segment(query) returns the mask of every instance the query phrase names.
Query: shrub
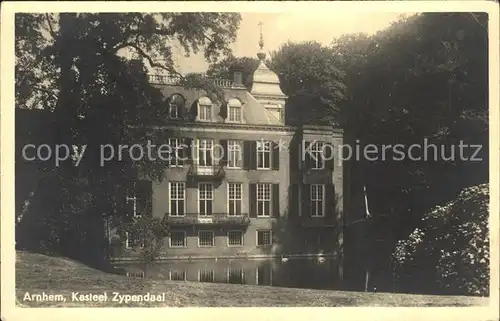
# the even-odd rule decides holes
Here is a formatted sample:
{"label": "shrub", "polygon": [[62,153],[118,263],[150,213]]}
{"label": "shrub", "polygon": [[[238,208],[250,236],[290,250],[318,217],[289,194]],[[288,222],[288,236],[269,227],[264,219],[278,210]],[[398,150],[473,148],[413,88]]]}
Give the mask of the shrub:
{"label": "shrub", "polygon": [[459,195],[457,199],[442,206],[438,206],[424,215],[421,226],[415,229],[407,238],[398,242],[393,253],[395,272],[399,277],[409,274],[414,278],[412,282],[432,282],[429,277],[434,278],[439,290],[448,294],[480,295],[487,296],[489,292],[489,237],[488,233],[489,209],[489,191],[487,183],[464,189]]}

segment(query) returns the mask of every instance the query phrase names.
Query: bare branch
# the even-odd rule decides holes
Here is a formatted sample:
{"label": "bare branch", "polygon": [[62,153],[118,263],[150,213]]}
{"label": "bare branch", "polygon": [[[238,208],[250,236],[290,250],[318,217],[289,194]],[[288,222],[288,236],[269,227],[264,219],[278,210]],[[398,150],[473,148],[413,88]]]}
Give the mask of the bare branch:
{"label": "bare branch", "polygon": [[56,38],[56,33],[54,31],[53,27],[51,23],[49,14],[47,12],[45,15],[45,19],[46,18],[49,29],[49,31],[52,37],[55,38]]}

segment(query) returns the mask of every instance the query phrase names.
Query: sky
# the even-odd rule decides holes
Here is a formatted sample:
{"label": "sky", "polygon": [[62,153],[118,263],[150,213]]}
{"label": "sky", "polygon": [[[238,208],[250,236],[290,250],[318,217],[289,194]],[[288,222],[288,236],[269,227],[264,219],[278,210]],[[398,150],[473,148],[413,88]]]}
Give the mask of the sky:
{"label": "sky", "polygon": [[[380,12],[358,12],[354,15],[348,15],[344,12],[335,13],[329,10],[322,14],[317,11],[312,14],[297,12],[245,12],[241,13],[242,18],[236,41],[231,47],[235,56],[240,57],[244,56],[255,57],[259,49],[258,45],[260,34],[259,22],[263,22],[264,51],[271,52],[278,49],[281,45],[289,40],[294,42],[309,41],[317,41],[325,45],[329,45],[333,39],[344,34],[355,33],[361,33],[373,34],[389,26],[402,13]],[[178,48],[175,55],[177,69],[184,74],[190,72],[203,72],[207,70],[209,64],[204,61],[203,53],[201,52],[188,58],[184,57],[182,49]]]}

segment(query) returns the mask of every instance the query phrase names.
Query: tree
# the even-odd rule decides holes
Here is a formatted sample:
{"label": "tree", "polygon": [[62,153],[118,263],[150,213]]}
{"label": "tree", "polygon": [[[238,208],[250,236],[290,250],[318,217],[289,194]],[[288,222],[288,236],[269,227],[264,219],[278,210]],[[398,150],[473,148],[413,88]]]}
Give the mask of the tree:
{"label": "tree", "polygon": [[292,117],[291,122],[295,123],[299,122],[314,123],[338,124],[338,104],[344,99],[345,87],[343,80],[343,72],[337,68],[338,64],[338,58],[330,48],[324,46],[319,43],[310,41],[311,42],[295,43],[289,42],[284,44],[276,51],[271,54],[270,61],[270,69],[278,73],[283,92],[289,97],[289,106],[287,112]]}
{"label": "tree", "polygon": [[[356,35],[336,39],[333,44],[334,51],[341,54],[338,67],[345,72],[347,99],[340,104],[340,113],[346,136],[352,141],[359,140],[362,148],[369,143],[379,147],[379,159],[375,161],[355,162],[351,165],[353,179],[355,173],[363,173],[353,184],[351,194],[362,194],[362,185],[367,184],[371,213],[375,216],[385,216],[392,224],[392,238],[387,246],[392,246],[397,239],[406,238],[418,225],[423,214],[435,206],[453,200],[464,187],[488,182],[488,73],[486,15],[462,13],[427,13],[407,17],[403,17],[388,28],[371,37]],[[407,151],[404,160],[393,160],[395,154],[387,153],[385,160],[381,159],[381,146],[401,144],[407,148],[414,144],[422,146],[421,153],[415,156],[424,156],[423,147],[425,139],[428,145],[435,144],[437,153],[435,158],[433,148],[429,148],[428,159],[415,160],[409,159]],[[461,159],[458,150],[460,143],[482,147],[475,160]],[[464,151],[467,159],[473,155],[476,149],[470,147]],[[448,159],[454,147],[455,159]],[[383,256],[375,254],[378,260],[384,260]]]}
{"label": "tree", "polygon": [[[20,221],[18,235],[29,236],[33,229],[47,230],[42,239],[48,241],[45,248],[89,262],[102,259],[105,246],[103,226],[103,217],[116,218],[116,187],[145,176],[151,179],[162,179],[164,165],[159,161],[144,160],[136,162],[126,156],[120,160],[116,158],[101,164],[101,146],[110,145],[114,147],[165,139],[148,131],[146,126],[164,118],[166,112],[164,98],[148,81],[145,63],[151,68],[159,68],[176,75],[172,55],[173,41],[179,42],[187,54],[203,50],[208,61],[216,62],[219,57],[230,52],[229,45],[235,38],[240,19],[239,14],[213,13],[156,13],[90,14],[64,13],[59,15],[36,15],[24,14],[16,16],[16,75],[17,103],[19,108],[40,108],[52,111],[46,125],[48,145],[60,144],[86,146],[85,155],[78,167],[70,157],[57,168],[43,163],[42,170],[50,174],[42,176],[35,170],[33,180],[37,182],[34,188],[36,207],[30,206],[31,212],[23,216],[23,220],[40,222],[36,228]],[[33,68],[22,68],[28,60],[38,67],[38,72],[32,73]],[[134,60],[125,59],[123,51],[131,51],[135,56]],[[47,86],[31,92],[27,87],[41,85]],[[27,246],[37,244],[37,240],[20,245]],[[41,62],[53,67],[48,69],[40,67]],[[42,95],[47,88],[51,94]],[[71,236],[76,229],[80,235]]]}
{"label": "tree", "polygon": [[[437,207],[426,213],[419,225],[406,239],[399,241],[393,253],[397,274],[403,281],[413,283],[423,279],[437,279],[438,290],[448,294],[482,295],[487,296],[489,292],[489,233],[488,229],[489,213],[489,188],[487,184],[483,184],[464,189],[457,199]],[[423,282],[428,286],[431,282]],[[403,287],[409,285],[402,283]]]}
{"label": "tree", "polygon": [[244,85],[249,89],[252,82],[252,77],[259,64],[259,60],[257,58],[247,57],[236,57],[233,55],[231,55],[217,63],[210,65],[207,71],[207,76],[215,78],[230,79],[232,76],[231,72],[234,70],[238,70],[242,72]]}

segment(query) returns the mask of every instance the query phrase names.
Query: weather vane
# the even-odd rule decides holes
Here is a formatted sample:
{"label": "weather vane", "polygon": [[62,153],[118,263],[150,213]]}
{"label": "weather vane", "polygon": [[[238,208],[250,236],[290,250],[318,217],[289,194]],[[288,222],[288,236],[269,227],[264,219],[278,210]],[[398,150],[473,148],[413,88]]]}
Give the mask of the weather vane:
{"label": "weather vane", "polygon": [[259,22],[258,24],[260,28],[260,38],[259,45],[261,50],[263,49],[264,43],[263,36],[263,32],[262,25],[263,27],[263,22]]}

